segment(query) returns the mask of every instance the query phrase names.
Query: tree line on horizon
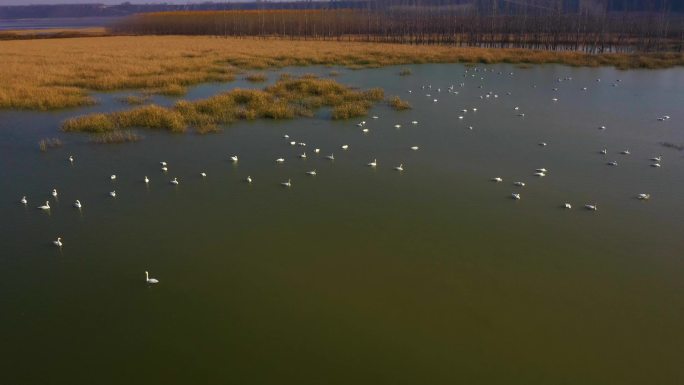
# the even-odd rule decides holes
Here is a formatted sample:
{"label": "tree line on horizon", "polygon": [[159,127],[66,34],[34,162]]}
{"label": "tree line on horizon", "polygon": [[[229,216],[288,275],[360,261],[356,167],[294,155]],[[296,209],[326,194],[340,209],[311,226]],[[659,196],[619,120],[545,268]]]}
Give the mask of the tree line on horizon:
{"label": "tree line on horizon", "polygon": [[[682,51],[684,40],[684,15],[671,13],[665,10],[646,12],[599,12],[587,9],[571,12],[565,10],[569,0],[546,0],[546,4],[556,4],[556,7],[530,7],[516,8],[514,12],[504,9],[484,12],[479,8],[457,3],[445,6],[427,6],[415,1],[376,0],[368,3],[365,9],[330,9],[199,11],[145,13],[128,17],[111,26],[111,31],[118,34],[203,35],[231,37],[275,37],[295,39],[334,40],[419,44],[559,50],[569,50],[593,53],[621,52]],[[507,0],[492,0],[488,5],[502,3]]]}

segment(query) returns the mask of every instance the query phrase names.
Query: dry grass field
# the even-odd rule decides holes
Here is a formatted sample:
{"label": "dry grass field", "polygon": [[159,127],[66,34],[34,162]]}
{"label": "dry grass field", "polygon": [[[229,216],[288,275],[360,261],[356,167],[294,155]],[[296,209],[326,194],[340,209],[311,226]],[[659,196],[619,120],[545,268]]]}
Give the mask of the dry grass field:
{"label": "dry grass field", "polygon": [[357,68],[416,63],[439,62],[493,63],[499,62],[518,63],[561,63],[577,66],[591,66],[606,65],[621,68],[661,68],[684,64],[684,57],[681,53],[628,55],[624,54],[590,55],[574,52],[560,52],[506,49],[492,49],[349,42],[222,38],[202,36],[112,36],[80,38],[0,41],[0,109],[37,109],[44,110],[79,106],[95,103],[89,92],[129,89],[142,90],[153,93],[182,94],[187,86],[204,82],[233,80],[238,73],[286,66],[335,65]]}

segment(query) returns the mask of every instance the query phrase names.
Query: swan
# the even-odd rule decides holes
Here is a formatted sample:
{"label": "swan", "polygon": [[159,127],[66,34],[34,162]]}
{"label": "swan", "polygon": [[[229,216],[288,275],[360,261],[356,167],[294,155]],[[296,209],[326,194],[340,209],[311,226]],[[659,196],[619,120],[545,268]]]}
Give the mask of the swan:
{"label": "swan", "polygon": [[312,176],[316,176],[317,174],[316,170],[311,170],[313,171],[308,171],[305,173]]}
{"label": "swan", "polygon": [[544,177],[547,175],[543,172],[536,172],[532,175],[539,177]]}
{"label": "swan", "polygon": [[474,112],[477,112],[478,109],[476,108],[472,108],[473,113]]}
{"label": "swan", "polygon": [[363,128],[362,131],[364,133],[368,133],[369,131],[369,129],[367,128]]}
{"label": "swan", "polygon": [[148,271],[145,271],[146,281],[149,284],[156,284],[160,281],[154,278],[150,278],[149,275]]}
{"label": "swan", "polygon": [[116,197],[116,191],[112,191],[108,194],[112,197]]}
{"label": "swan", "polygon": [[144,183],[148,184],[150,180],[149,179],[146,175],[144,178]]}
{"label": "swan", "polygon": [[650,194],[646,193],[640,193],[642,194],[638,194],[637,199],[642,200],[646,200],[650,199]]}
{"label": "swan", "polygon": [[306,143],[302,142],[298,142],[297,145],[299,146],[303,146],[301,147],[306,146]]}
{"label": "swan", "polygon": [[61,248],[63,245],[63,243],[61,241],[61,237],[58,237],[54,242],[53,240],[53,244],[56,246]]}
{"label": "swan", "polygon": [[558,100],[558,98],[552,98],[553,103],[554,102],[557,102]]}
{"label": "swan", "polygon": [[74,158],[71,154],[68,159],[72,164],[74,162]]}
{"label": "swan", "polygon": [[597,205],[595,204],[585,204],[584,208],[585,207],[588,210],[593,211],[597,211]]}
{"label": "swan", "polygon": [[418,123],[419,122],[415,120],[411,122],[413,125],[417,125]]}
{"label": "swan", "polygon": [[544,173],[546,173],[549,171],[547,169],[543,168],[539,168],[534,170],[537,172]]}
{"label": "swan", "polygon": [[53,197],[57,197],[58,195],[57,190],[55,189],[53,189],[51,194],[52,194]]}
{"label": "swan", "polygon": [[301,154],[300,153],[299,158],[304,159],[308,158],[307,157],[306,153],[305,152]]}
{"label": "swan", "polygon": [[525,183],[520,181],[516,181],[518,182],[514,182],[514,185],[520,187],[524,187],[525,185]]}
{"label": "swan", "polygon": [[161,170],[163,171],[161,172],[167,172],[168,170],[168,169],[166,166],[162,166]]}
{"label": "swan", "polygon": [[244,180],[248,183],[252,183],[252,179],[251,176],[246,176],[248,177]]}
{"label": "swan", "polygon": [[503,181],[504,180],[500,177],[495,177],[491,179],[491,181],[496,182],[498,183]]}
{"label": "swan", "polygon": [[175,178],[169,182],[172,184],[177,185],[179,184],[179,180],[178,182],[177,178]]}
{"label": "swan", "polygon": [[50,210],[50,208],[49,201],[46,201],[44,205],[36,207],[39,209],[44,210]]}
{"label": "swan", "polygon": [[377,161],[375,158],[373,161],[368,163],[367,166],[372,167],[376,167],[377,165]]}
{"label": "swan", "polygon": [[512,199],[516,200],[520,200],[521,198],[520,194],[518,193],[512,193],[511,195]]}
{"label": "swan", "polygon": [[606,126],[602,125],[603,126],[599,126],[600,131],[601,130],[605,130],[606,128]]}
{"label": "swan", "polygon": [[543,147],[547,146],[547,143],[545,142],[541,142],[539,143],[538,144],[538,145]]}
{"label": "swan", "polygon": [[516,116],[523,117],[526,115],[524,113],[520,113]]}
{"label": "swan", "polygon": [[296,142],[294,141],[290,141],[290,145],[292,146],[296,145]]}
{"label": "swan", "polygon": [[20,203],[24,204],[25,206],[28,202],[26,196],[23,196],[20,201]]}
{"label": "swan", "polygon": [[349,147],[349,145],[345,145],[347,144],[343,145],[340,147],[344,150],[347,150]]}
{"label": "swan", "polygon": [[373,118],[371,119],[378,119],[379,117],[375,115],[371,117]]}
{"label": "swan", "polygon": [[419,150],[419,146],[414,146],[410,147],[411,150],[415,151]]}
{"label": "swan", "polygon": [[464,118],[464,116],[458,116],[459,121],[460,120],[463,120]]}
{"label": "swan", "polygon": [[200,174],[203,178],[207,176],[208,175],[204,172],[201,172]]}
{"label": "swan", "polygon": [[515,111],[519,110],[519,108],[517,105],[515,108],[514,106],[514,110],[517,110]]}
{"label": "swan", "polygon": [[332,154],[325,157],[330,160],[334,160],[335,158],[334,159],[334,154]]}
{"label": "swan", "polygon": [[234,155],[230,157],[230,160],[235,163],[236,162],[238,162],[238,156],[236,155]]}
{"label": "swan", "polygon": [[357,123],[356,126],[358,127],[362,127],[365,125],[361,123]]}
{"label": "swan", "polygon": [[111,181],[112,180],[116,180],[117,176],[114,174],[110,176]]}
{"label": "swan", "polygon": [[167,162],[165,161],[161,161],[160,164],[161,166],[165,167],[167,166]]}
{"label": "swan", "polygon": [[399,164],[401,165],[395,167],[394,169],[397,171],[401,171],[405,170],[403,168],[403,164]]}
{"label": "swan", "polygon": [[284,161],[284,158],[278,158],[277,160],[276,158],[276,163],[284,163],[285,159]]}
{"label": "swan", "polygon": [[564,208],[567,209],[571,209],[572,207],[572,205],[571,204],[566,202],[565,204],[564,202]]}
{"label": "swan", "polygon": [[289,179],[285,182],[282,182],[281,185],[285,187],[291,187],[291,179]]}
{"label": "swan", "polygon": [[624,150],[620,152],[622,153],[620,154],[627,155],[631,154],[629,150]]}
{"label": "swan", "polygon": [[395,123],[394,128],[398,128],[396,129],[401,128],[401,125],[400,124],[396,124]]}
{"label": "swan", "polygon": [[660,163],[653,163],[652,165],[651,163],[651,167],[653,167],[657,168],[661,167]]}
{"label": "swan", "polygon": [[607,165],[612,166],[618,166],[618,163],[615,161],[610,161],[612,162],[608,162]]}
{"label": "swan", "polygon": [[286,134],[282,136],[284,137],[282,138],[289,139],[289,135]]}
{"label": "swan", "polygon": [[76,200],[74,204],[74,207],[80,209],[82,208],[82,205],[80,201],[78,200]]}
{"label": "swan", "polygon": [[607,149],[602,149],[600,152],[601,154],[606,155],[607,153]]}
{"label": "swan", "polygon": [[662,159],[662,155],[659,155],[659,156],[651,158],[650,160],[656,162],[660,162]]}

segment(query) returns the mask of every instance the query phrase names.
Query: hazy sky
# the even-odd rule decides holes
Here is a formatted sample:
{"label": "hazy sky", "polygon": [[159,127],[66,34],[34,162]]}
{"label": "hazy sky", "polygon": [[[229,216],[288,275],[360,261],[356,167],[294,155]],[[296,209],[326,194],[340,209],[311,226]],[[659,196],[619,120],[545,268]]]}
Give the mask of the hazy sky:
{"label": "hazy sky", "polygon": [[[0,5],[19,5],[42,4],[85,4],[89,3],[110,4],[119,4],[125,2],[125,0],[0,0]],[[182,4],[193,3],[199,3],[207,1],[205,0],[129,0],[129,2],[137,4],[162,3]],[[225,2],[234,2],[237,0],[211,0],[216,3]]]}

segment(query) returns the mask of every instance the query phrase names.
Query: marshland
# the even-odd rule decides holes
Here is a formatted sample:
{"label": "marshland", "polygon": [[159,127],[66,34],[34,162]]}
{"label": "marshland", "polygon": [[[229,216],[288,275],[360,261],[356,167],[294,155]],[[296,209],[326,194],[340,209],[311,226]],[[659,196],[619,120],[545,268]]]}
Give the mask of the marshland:
{"label": "marshland", "polygon": [[0,302],[3,306],[3,377],[7,383],[153,383],[358,384],[491,383],[678,384],[684,377],[680,359],[684,342],[684,292],[681,226],[684,221],[684,130],[684,66],[679,52],[595,54],[579,52],[352,41],[216,36],[146,35],[0,41],[0,143],[2,150],[0,200]]}

